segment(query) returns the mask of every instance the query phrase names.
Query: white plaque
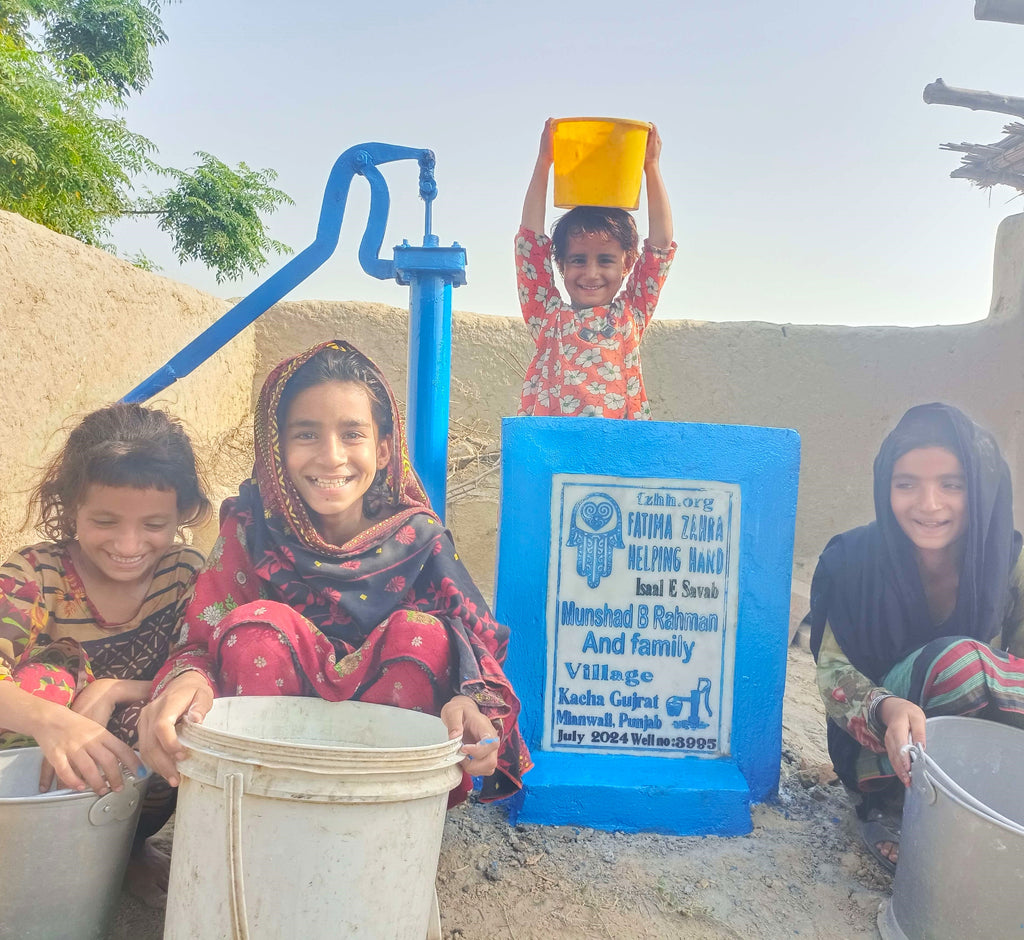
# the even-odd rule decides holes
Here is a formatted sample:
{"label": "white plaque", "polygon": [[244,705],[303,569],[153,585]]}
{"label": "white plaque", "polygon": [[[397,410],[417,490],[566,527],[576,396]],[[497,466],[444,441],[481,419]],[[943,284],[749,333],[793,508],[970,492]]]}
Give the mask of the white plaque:
{"label": "white plaque", "polygon": [[552,477],[552,522],[547,621],[549,659],[545,679],[545,722],[541,747],[554,751],[600,752],[666,756],[721,756],[729,753],[736,614],[740,503],[740,486],[720,482],[557,474]]}

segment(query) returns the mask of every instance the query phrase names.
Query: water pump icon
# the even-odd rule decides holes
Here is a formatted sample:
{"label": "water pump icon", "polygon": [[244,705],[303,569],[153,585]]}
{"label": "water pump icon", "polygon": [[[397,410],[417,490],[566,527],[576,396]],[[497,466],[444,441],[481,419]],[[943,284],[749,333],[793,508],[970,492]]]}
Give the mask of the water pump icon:
{"label": "water pump icon", "polygon": [[670,696],[666,702],[666,711],[671,718],[681,715],[684,703],[689,703],[689,718],[673,722],[673,727],[677,729],[702,729],[708,727],[708,723],[700,720],[700,703],[703,696],[704,708],[709,718],[713,714],[710,705],[710,693],[712,685],[710,678],[700,676],[696,687],[686,696]]}

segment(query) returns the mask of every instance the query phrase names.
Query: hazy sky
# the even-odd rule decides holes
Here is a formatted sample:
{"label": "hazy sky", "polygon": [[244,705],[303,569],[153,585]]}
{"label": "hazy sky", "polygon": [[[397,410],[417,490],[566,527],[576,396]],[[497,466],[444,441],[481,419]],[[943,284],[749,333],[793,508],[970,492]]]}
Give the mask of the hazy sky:
{"label": "hazy sky", "polygon": [[[994,235],[1000,219],[1024,207],[1007,186],[987,192],[950,177],[959,155],[937,149],[946,141],[995,142],[1010,117],[922,103],[922,87],[940,76],[950,85],[1024,95],[1024,27],[974,21],[972,0],[860,0],[856,3],[744,0],[627,5],[600,0],[578,3],[395,2],[372,6],[321,0],[181,0],[162,11],[169,42],[155,52],[155,80],[128,108],[128,125],[155,140],[165,165],[192,166],[196,150],[278,171],[278,183],[296,202],[271,218],[270,234],[299,251],[313,239],[327,175],[337,156],[351,145],[374,140],[435,150],[438,192],[433,227],[445,245],[455,239],[468,248],[468,284],[454,292],[455,309],[518,316],[511,246],[543,122],[547,116],[606,115],[655,121],[664,141],[662,165],[673,207],[679,251],[656,315],[667,318],[793,322],[919,324],[976,320],[988,313]],[[408,289],[370,278],[359,269],[355,251],[366,221],[366,183],[354,180],[339,248],[291,297],[408,303]],[[120,222],[113,233],[123,254],[143,249],[168,275],[223,296],[243,296],[286,261],[275,256],[259,278],[219,286],[201,266],[178,267],[162,234],[145,222]],[[386,166],[393,206],[383,256],[405,236],[417,245],[423,233],[414,162]],[[643,201],[637,223],[647,230]]]}

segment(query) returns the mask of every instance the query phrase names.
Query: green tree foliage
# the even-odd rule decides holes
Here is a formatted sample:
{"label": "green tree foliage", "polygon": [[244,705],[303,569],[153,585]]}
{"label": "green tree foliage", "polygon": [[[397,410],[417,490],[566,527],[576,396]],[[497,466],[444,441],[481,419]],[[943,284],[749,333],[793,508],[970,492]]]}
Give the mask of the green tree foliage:
{"label": "green tree foliage", "polygon": [[[0,207],[87,242],[101,246],[114,219],[125,215],[156,214],[160,227],[170,235],[178,261],[198,260],[215,270],[218,282],[260,270],[268,252],[288,251],[287,246],[268,237],[261,219],[290,198],[270,185],[277,176],[272,170],[253,170],[243,163],[233,170],[211,155],[199,152],[200,166],[186,172],[154,163],[155,145],[145,137],[130,131],[118,113],[131,93],[142,91],[152,77],[150,50],[165,40],[156,0],[0,0]],[[174,187],[165,193],[136,197],[133,181],[145,170],[174,179]]]}
{"label": "green tree foliage", "polygon": [[173,189],[152,199],[154,210],[158,215],[160,227],[174,238],[179,259],[201,260],[215,270],[217,281],[241,278],[246,271],[255,273],[264,262],[266,251],[282,252],[288,250],[287,246],[266,236],[260,221],[260,212],[272,212],[282,200],[283,194],[269,184],[277,177],[273,170],[252,170],[243,161],[235,171],[208,153],[198,152],[202,163],[190,171],[166,170],[178,183]]}
{"label": "green tree foliage", "polygon": [[149,50],[167,39],[161,25],[158,8],[155,3],[143,3],[138,0],[71,0],[50,11],[45,28],[45,46],[57,60],[64,62],[70,78],[88,82],[94,73],[121,98],[133,91],[141,92],[151,79],[152,73]]}
{"label": "green tree foliage", "polygon": [[5,35],[0,40],[0,207],[92,244],[101,244],[112,220],[125,212],[132,202],[132,177],[144,169],[153,146],[145,137],[131,133],[120,118],[102,116],[99,112],[107,97],[92,84],[69,86],[44,65],[40,57],[29,50],[16,48]]}

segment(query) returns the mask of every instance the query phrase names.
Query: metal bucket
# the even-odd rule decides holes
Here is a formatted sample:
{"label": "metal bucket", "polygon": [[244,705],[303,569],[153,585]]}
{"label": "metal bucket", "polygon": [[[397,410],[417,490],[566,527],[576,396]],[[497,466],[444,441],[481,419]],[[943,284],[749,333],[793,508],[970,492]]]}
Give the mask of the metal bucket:
{"label": "metal bucket", "polygon": [[123,789],[98,798],[93,791],[80,792],[65,789],[39,794],[39,777],[43,754],[38,747],[0,751],[0,937],[16,937],[20,940],[47,940],[72,936],[81,940],[99,940],[106,937],[120,896],[120,888],[142,805],[146,783],[128,775]]}
{"label": "metal bucket", "polygon": [[960,940],[966,936],[1005,937],[1024,935],[1021,899],[1024,895],[1024,786],[1020,785],[1024,764],[1024,731],[992,721],[960,717],[937,717],[926,720],[926,752],[916,745],[911,747],[912,781],[905,800],[898,862],[892,898],[879,910],[878,927],[884,940]]}

